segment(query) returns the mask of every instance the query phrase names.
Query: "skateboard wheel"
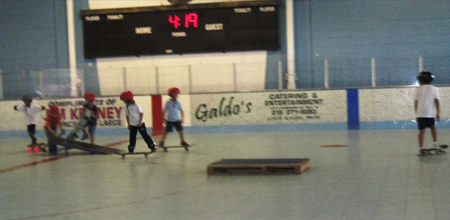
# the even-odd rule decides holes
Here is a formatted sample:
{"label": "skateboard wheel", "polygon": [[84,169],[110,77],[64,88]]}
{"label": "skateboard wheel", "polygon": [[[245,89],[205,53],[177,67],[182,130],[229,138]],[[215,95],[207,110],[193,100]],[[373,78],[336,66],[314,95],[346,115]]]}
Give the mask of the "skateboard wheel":
{"label": "skateboard wheel", "polygon": [[46,145],[44,144],[40,144],[39,146],[41,151],[43,152],[47,152],[46,148],[45,150]]}
{"label": "skateboard wheel", "polygon": [[145,158],[149,157],[148,156],[148,154],[144,154]]}
{"label": "skateboard wheel", "polygon": [[168,152],[168,148],[164,148],[164,152]]}
{"label": "skateboard wheel", "polygon": [[125,159],[125,155],[122,155],[122,159]]}
{"label": "skateboard wheel", "polygon": [[188,147],[184,147],[185,149],[185,151],[189,151]]}

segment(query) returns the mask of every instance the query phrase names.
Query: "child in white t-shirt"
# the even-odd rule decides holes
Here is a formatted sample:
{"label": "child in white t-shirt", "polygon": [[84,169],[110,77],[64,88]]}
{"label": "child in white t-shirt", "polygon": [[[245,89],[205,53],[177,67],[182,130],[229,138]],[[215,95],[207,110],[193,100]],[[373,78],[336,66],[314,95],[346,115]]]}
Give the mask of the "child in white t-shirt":
{"label": "child in white t-shirt", "polygon": [[156,146],[149,134],[148,135],[143,117],[143,113],[142,109],[134,100],[132,92],[127,91],[120,94],[120,99],[126,104],[124,108],[125,113],[128,127],[129,131],[130,131],[129,138],[130,139],[128,149],[130,153],[133,153],[135,148],[136,142],[136,136],[138,130],[139,132],[147,144],[149,149],[151,149],[151,153],[156,151]]}
{"label": "child in white t-shirt", "polygon": [[30,138],[32,142],[32,145],[37,145],[37,138],[35,137],[36,129],[36,124],[38,123],[38,119],[39,113],[45,110],[44,106],[40,107],[32,103],[33,101],[31,96],[29,95],[25,95],[21,98],[25,105],[20,106],[16,105],[14,106],[14,110],[18,111],[23,113],[25,117],[25,122],[27,126],[27,131]]}
{"label": "child in white t-shirt", "polygon": [[439,99],[439,92],[437,88],[431,85],[432,80],[433,81],[434,77],[431,72],[425,71],[421,71],[417,77],[420,85],[414,92],[414,108],[416,116],[419,131],[418,135],[419,151],[419,157],[425,154],[423,146],[425,131],[426,128],[430,128],[433,141],[433,148],[439,148],[437,131],[435,125],[435,120],[439,121],[440,114]]}

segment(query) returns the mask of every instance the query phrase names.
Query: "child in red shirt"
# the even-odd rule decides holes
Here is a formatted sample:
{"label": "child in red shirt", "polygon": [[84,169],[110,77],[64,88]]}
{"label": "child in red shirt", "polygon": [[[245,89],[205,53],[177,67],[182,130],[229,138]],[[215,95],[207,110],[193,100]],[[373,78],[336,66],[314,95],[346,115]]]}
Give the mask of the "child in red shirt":
{"label": "child in red shirt", "polygon": [[64,133],[64,129],[62,128],[61,119],[59,112],[59,108],[55,105],[51,105],[50,107],[49,105],[49,110],[47,111],[47,115],[45,119],[46,123],[45,122],[44,128],[47,138],[49,150],[50,155],[51,154],[56,154],[57,152],[56,148],[57,148],[56,144],[51,143],[52,139],[57,136],[57,131],[59,127],[61,133],[63,134]]}

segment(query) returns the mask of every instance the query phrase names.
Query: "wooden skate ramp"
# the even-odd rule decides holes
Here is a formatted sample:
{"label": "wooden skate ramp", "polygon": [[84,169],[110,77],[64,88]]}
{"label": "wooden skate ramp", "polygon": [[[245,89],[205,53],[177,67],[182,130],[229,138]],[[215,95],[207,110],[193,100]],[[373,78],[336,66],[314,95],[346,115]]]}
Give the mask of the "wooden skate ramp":
{"label": "wooden skate ramp", "polygon": [[64,139],[66,138],[56,138],[51,141],[51,142],[57,145],[62,146],[65,148],[66,154],[69,149],[77,149],[81,150],[86,151],[93,154],[118,154],[123,153],[123,151],[115,148],[111,148],[93,144],[88,143],[79,141]]}
{"label": "wooden skate ramp", "polygon": [[214,163],[208,165],[207,170],[208,175],[221,175],[244,174],[300,174],[307,170],[310,166],[308,158],[292,158],[288,159],[223,159]]}

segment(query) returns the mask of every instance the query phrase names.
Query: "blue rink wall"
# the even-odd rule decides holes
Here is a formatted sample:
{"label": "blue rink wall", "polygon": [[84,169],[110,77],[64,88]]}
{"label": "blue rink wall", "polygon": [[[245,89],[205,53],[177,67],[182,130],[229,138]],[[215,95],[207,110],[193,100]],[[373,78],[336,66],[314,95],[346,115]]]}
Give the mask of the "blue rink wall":
{"label": "blue rink wall", "polygon": [[[405,87],[403,88],[366,89],[290,91],[276,91],[237,93],[222,93],[181,95],[179,99],[183,106],[185,114],[185,133],[207,133],[287,131],[333,130],[384,129],[416,129],[412,95],[415,87]],[[102,114],[96,134],[101,135],[128,135],[128,131],[125,126],[122,104],[115,101],[115,97],[97,98]],[[22,104],[21,101],[1,101],[0,106],[0,134],[1,138],[10,137],[27,137],[22,113],[12,111],[14,105]],[[57,103],[65,114],[66,126],[66,133],[72,130],[71,124],[76,123],[74,118],[71,122],[69,117],[76,116],[80,99],[66,99],[64,100],[36,100],[37,104],[46,106],[51,103]],[[441,120],[436,124],[438,128],[446,128],[450,127],[449,99],[450,87],[439,87],[441,99]],[[150,96],[140,96],[135,98],[144,111],[146,125],[150,133],[152,132],[152,114]],[[42,118],[37,126],[37,137],[45,137],[42,128]],[[163,105],[169,97],[163,96]],[[44,112],[39,116],[43,118]]]}
{"label": "blue rink wall", "polygon": [[[436,73],[436,84],[450,84],[450,78],[448,60],[450,56],[449,25],[448,12],[450,8],[450,1],[436,0],[392,0],[388,1],[376,0],[371,1],[365,0],[306,0],[294,1],[295,45],[295,59],[297,74],[296,87],[311,89],[324,88],[324,60],[329,61],[329,87],[334,88],[367,87],[371,85],[371,59],[376,59],[377,86],[388,86],[411,85],[418,71],[418,59],[423,57],[423,69]],[[69,68],[69,43],[75,43],[77,67],[83,70],[85,89],[98,95],[110,95],[101,85],[103,72],[111,68],[122,69],[126,67],[133,68],[162,65],[169,56],[173,64],[182,65],[214,64],[216,69],[227,71],[228,65],[221,66],[217,64],[256,63],[263,67],[256,75],[262,79],[258,89],[242,89],[248,91],[278,88],[278,60],[283,63],[283,72],[286,72],[286,17],[284,0],[280,6],[280,51],[270,51],[260,59],[252,61],[253,53],[203,54],[194,55],[152,56],[137,58],[126,57],[111,59],[86,59],[83,55],[83,43],[82,22],[78,11],[86,9],[151,6],[167,4],[167,0],[137,1],[111,1],[79,0],[73,1],[75,42],[69,42],[67,26],[69,22],[66,1],[60,0],[0,0],[0,58],[0,69],[3,75],[4,98],[9,100],[18,99],[22,93],[36,94],[38,86],[37,78],[39,70],[63,70]],[[62,73],[58,76],[46,78],[45,83],[50,85],[70,82],[69,76]],[[218,0],[195,0],[191,3],[218,2]],[[112,72],[106,72],[105,76],[110,76]]]}

